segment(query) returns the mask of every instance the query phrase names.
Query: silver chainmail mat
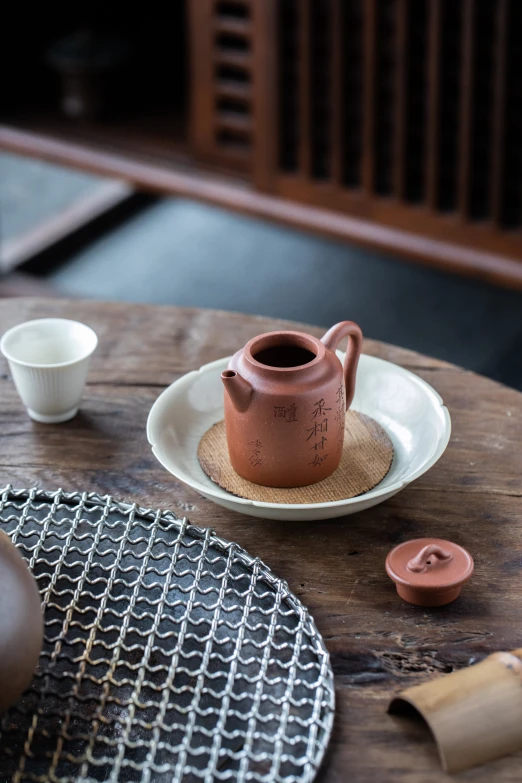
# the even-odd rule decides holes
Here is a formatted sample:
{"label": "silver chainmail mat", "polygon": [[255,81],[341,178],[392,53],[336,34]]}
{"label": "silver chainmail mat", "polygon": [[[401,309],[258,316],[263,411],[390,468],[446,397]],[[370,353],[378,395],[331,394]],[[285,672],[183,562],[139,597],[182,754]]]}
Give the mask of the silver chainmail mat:
{"label": "silver chainmail mat", "polygon": [[16,543],[37,580],[45,610],[45,640],[39,666],[30,688],[3,718],[0,727],[0,781],[77,782],[146,782],[247,781],[294,783],[313,780],[326,748],[333,724],[334,700],[333,676],[326,647],[305,607],[259,559],[251,557],[239,546],[219,538],[213,531],[192,526],[169,512],[124,505],[94,494],[6,489],[0,490],[0,527]]}

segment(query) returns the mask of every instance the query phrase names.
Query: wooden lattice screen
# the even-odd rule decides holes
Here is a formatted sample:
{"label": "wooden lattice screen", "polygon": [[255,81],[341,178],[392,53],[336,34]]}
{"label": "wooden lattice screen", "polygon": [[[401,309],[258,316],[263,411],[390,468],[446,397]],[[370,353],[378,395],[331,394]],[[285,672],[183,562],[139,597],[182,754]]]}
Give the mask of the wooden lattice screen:
{"label": "wooden lattice screen", "polygon": [[522,2],[515,0],[246,0],[192,0],[194,127],[198,157],[233,165],[249,173],[260,190],[427,237],[511,257],[522,258]]}

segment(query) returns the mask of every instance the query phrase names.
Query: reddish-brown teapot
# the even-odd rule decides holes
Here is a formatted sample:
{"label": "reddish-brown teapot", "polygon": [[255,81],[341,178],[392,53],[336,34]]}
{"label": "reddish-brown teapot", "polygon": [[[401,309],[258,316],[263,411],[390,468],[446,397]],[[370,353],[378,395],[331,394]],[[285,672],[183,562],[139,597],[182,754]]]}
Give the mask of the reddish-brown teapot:
{"label": "reddish-brown teapot", "polygon": [[[357,367],[362,345],[362,332],[354,322],[346,321],[333,326],[320,340],[307,334],[293,331],[272,332],[255,337],[231,358],[227,370],[221,374],[225,389],[225,419],[228,448],[232,466],[241,477],[260,485],[278,487],[295,487],[313,484],[329,476],[339,465],[343,448],[345,413],[353,398]],[[343,368],[334,351],[343,337],[348,337],[348,347]]]}

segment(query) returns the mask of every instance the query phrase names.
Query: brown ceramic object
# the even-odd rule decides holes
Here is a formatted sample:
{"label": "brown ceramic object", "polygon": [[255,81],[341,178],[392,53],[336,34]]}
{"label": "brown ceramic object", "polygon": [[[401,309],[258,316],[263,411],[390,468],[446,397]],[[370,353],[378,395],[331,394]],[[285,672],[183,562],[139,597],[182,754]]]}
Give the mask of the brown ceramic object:
{"label": "brown ceramic object", "polygon": [[34,579],[16,548],[5,534],[0,531],[0,714],[4,713],[11,705],[15,703],[31,681],[36,667],[42,646],[43,636],[43,623],[40,596]]}
{"label": "brown ceramic object", "polygon": [[456,599],[460,593],[462,585],[471,578],[474,568],[473,559],[465,549],[454,543],[440,539],[423,538],[404,542],[393,549],[388,555],[386,561],[386,570],[391,579],[395,582],[398,594],[405,600],[413,604],[426,607],[442,606],[450,603]]}
{"label": "brown ceramic object", "polygon": [[[357,367],[362,345],[362,332],[355,323],[346,321],[333,326],[320,340],[307,334],[291,331],[272,332],[255,337],[233,356],[222,377],[225,388],[225,419],[228,449],[232,466],[240,476],[256,484],[274,487],[299,487],[313,484],[331,475],[339,465],[343,448],[345,413],[353,398]],[[334,351],[343,337],[349,337],[344,369]]]}

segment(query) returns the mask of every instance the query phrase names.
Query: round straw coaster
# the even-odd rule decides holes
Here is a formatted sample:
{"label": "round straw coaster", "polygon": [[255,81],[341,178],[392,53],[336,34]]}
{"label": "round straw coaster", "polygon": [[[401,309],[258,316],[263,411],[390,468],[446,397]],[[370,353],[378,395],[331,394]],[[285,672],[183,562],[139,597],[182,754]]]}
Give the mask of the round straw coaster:
{"label": "round straw coaster", "polygon": [[229,492],[237,496],[262,502],[297,504],[321,503],[351,498],[373,489],[388,473],[393,459],[393,446],[386,432],[376,421],[366,415],[350,410],[346,413],[343,453],[339,467],[331,476],[315,484],[297,488],[274,488],[257,485],[240,477],[231,466],[228,452],[224,419],[213,426],[203,435],[198,447],[198,459],[205,473],[216,483]]}

